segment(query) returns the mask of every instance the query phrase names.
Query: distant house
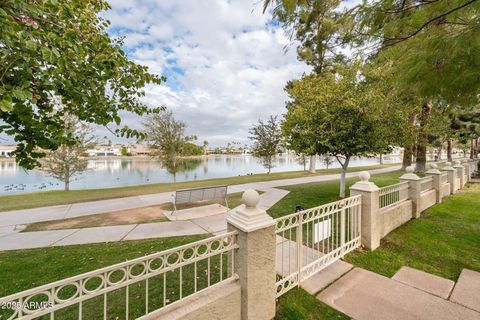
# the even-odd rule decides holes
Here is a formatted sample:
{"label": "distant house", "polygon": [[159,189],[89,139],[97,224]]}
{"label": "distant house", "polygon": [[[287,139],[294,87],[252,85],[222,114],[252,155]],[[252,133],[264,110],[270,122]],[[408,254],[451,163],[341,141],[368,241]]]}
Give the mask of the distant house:
{"label": "distant house", "polygon": [[[87,154],[92,157],[97,156],[97,157],[116,156],[121,156],[122,154],[122,145],[97,145],[92,149],[87,150]],[[128,147],[126,152],[130,152]]]}
{"label": "distant house", "polygon": [[0,146],[0,157],[13,157],[13,152],[16,148],[16,146]]}
{"label": "distant house", "polygon": [[155,151],[153,149],[147,146],[137,145],[130,148],[130,150],[131,154],[135,156],[144,156],[153,155],[151,154]]}

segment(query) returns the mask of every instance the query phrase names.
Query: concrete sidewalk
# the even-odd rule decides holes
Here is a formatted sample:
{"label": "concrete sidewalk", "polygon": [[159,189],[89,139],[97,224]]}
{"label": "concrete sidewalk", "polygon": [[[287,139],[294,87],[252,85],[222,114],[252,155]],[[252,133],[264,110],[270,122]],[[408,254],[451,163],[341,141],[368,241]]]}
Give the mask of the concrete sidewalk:
{"label": "concrete sidewalk", "polygon": [[[478,301],[480,294],[480,274],[469,270],[468,279],[476,278],[477,287],[473,287],[460,278],[453,290],[452,296],[457,296],[456,300],[443,298],[433,293],[418,288],[416,284],[408,284],[359,268],[353,269],[316,296],[319,300],[357,320],[451,320],[455,319],[470,320],[480,320],[480,310],[472,307],[479,306]],[[436,287],[440,278],[425,273],[424,278],[418,282],[425,284],[429,281]],[[419,280],[421,271],[416,270],[412,278]],[[461,293],[455,294],[456,287],[461,288]],[[478,302],[471,302],[475,298]]]}
{"label": "concrete sidewalk", "polygon": [[[5,227],[0,227],[0,247],[0,251],[5,250],[13,250],[37,248],[94,243],[110,242],[158,238],[178,236],[182,236],[206,234],[220,234],[226,232],[227,226],[226,218],[228,213],[213,215],[185,220],[151,223],[86,228],[45,231],[27,232],[21,232],[15,231],[13,226]],[[266,189],[260,196],[259,206],[265,210],[269,209],[273,205],[287,195],[289,191],[278,189]]]}

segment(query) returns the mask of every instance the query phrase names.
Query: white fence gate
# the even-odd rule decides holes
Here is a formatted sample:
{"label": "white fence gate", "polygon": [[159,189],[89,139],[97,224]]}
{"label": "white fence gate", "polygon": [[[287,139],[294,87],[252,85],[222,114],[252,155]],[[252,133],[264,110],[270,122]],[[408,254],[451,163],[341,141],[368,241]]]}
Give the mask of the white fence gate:
{"label": "white fence gate", "polygon": [[288,291],[310,276],[343,257],[347,253],[355,249],[360,245],[361,227],[361,196],[359,195],[317,207],[302,211],[276,219],[276,232],[277,250],[276,254],[277,282],[277,298]]}

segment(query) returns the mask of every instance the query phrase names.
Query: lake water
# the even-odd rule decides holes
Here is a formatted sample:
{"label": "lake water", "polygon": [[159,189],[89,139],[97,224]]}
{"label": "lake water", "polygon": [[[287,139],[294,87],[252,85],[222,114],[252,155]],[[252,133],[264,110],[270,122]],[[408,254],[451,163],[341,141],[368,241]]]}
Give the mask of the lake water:
{"label": "lake water", "polygon": [[[189,162],[182,171],[176,173],[175,177],[162,167],[159,162],[148,159],[123,159],[89,160],[87,171],[73,178],[70,186],[72,190],[77,189],[91,189],[121,187],[154,183],[162,183],[198,180],[261,173],[267,173],[259,160],[250,155],[213,155]],[[9,194],[53,190],[63,190],[62,182],[49,177],[47,173],[37,170],[27,171],[20,167],[13,161],[0,161],[0,194]],[[303,169],[303,165],[299,164],[296,158],[292,156],[278,156],[275,160],[275,166],[271,172],[295,171]],[[351,161],[350,167],[374,165],[379,163],[378,158],[358,158]],[[400,162],[400,157],[384,156],[384,163]],[[316,169],[325,168],[324,163],[320,157],[317,161]],[[338,163],[334,161],[330,168],[339,167]]]}

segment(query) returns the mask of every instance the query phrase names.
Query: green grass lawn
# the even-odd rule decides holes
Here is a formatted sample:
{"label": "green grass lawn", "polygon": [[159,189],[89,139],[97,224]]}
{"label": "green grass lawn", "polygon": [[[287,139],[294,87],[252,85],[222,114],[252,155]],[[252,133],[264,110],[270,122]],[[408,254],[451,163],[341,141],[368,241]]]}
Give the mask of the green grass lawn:
{"label": "green grass lawn", "polygon": [[[86,272],[188,243],[203,239],[202,235],[161,239],[95,244],[0,252],[0,297],[66,278]],[[148,294],[148,313],[179,299],[181,291],[184,298],[193,293],[196,281],[197,291],[206,288],[209,284],[215,284],[221,280],[220,274],[225,280],[229,275],[232,268],[227,268],[229,259],[226,254],[209,257],[210,265],[207,264],[207,259],[202,260],[162,274],[151,277],[147,282],[143,280],[130,285],[127,292],[125,287],[111,292],[106,296],[109,319],[124,319],[127,312],[126,296],[129,296],[128,313],[130,319],[137,318],[147,313],[146,304],[146,298]],[[103,319],[104,296],[100,295],[83,302],[82,314],[84,319]],[[79,308],[77,304],[55,312],[55,319],[78,319]],[[68,286],[58,292],[61,299],[66,299],[74,294],[73,286]],[[102,284],[98,277],[83,283],[88,290],[92,290]],[[12,310],[0,308],[0,319],[8,319],[12,314]],[[113,273],[111,281],[119,281],[122,277],[120,273]],[[143,268],[136,266],[131,270],[132,274],[139,274]],[[46,301],[44,296],[36,296],[31,301],[41,302]],[[39,319],[50,319],[49,314]],[[159,266],[158,262],[151,265],[155,268]],[[178,279],[183,271],[182,282]]]}
{"label": "green grass lawn", "polygon": [[[329,174],[340,173],[340,169],[322,169],[313,174],[303,171],[299,171],[283,172],[267,174],[257,174],[253,175],[193,181],[173,183],[169,183],[151,184],[118,188],[97,189],[87,190],[55,191],[50,191],[13,195],[0,196],[0,212],[5,211],[31,208],[75,203],[140,195],[173,191],[179,189],[184,189],[220,185],[231,185],[255,182],[295,178]],[[356,167],[349,169],[349,172],[377,169],[387,167],[392,165],[375,165],[377,166]]]}
{"label": "green grass lawn", "polygon": [[[340,186],[340,181],[327,181],[325,182],[321,182],[290,186],[279,188],[291,191],[288,195],[269,209],[268,212],[271,216],[275,218],[289,214],[294,212],[297,205],[304,207],[306,209],[310,208],[338,200],[338,194]],[[401,171],[395,171],[393,172],[373,175],[370,180],[380,187],[397,183],[399,182],[399,177],[405,172]],[[357,178],[349,178],[347,181],[347,197],[349,193],[349,187],[359,180]]]}
{"label": "green grass lawn", "polygon": [[203,239],[205,236],[187,236],[181,237],[162,238],[149,240],[128,241],[82,245],[65,246],[35,249],[8,251],[0,252],[0,296],[7,295],[90,271],[153,253],[182,245]]}
{"label": "green grass lawn", "polygon": [[275,319],[280,320],[347,320],[351,318],[325,304],[321,302],[304,290],[300,288],[295,288],[283,295],[278,299],[276,315]]}
{"label": "green grass lawn", "polygon": [[480,272],[480,184],[472,184],[455,195],[445,198],[443,203],[434,206],[425,211],[419,219],[412,220],[387,235],[381,242],[381,246],[376,251],[356,251],[346,256],[345,260],[355,265],[389,277],[393,276],[401,266],[407,266],[425,271],[446,278],[456,281],[463,267]]}

